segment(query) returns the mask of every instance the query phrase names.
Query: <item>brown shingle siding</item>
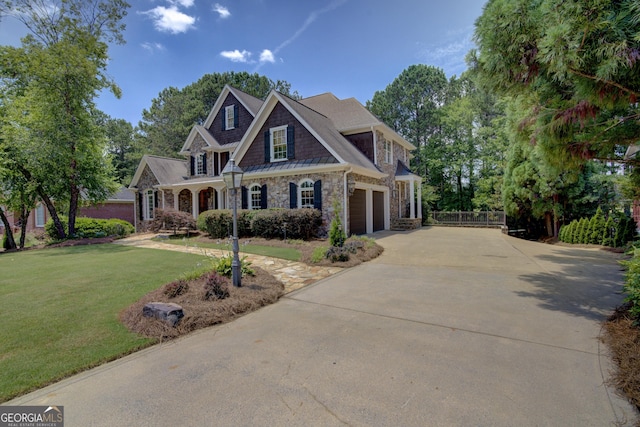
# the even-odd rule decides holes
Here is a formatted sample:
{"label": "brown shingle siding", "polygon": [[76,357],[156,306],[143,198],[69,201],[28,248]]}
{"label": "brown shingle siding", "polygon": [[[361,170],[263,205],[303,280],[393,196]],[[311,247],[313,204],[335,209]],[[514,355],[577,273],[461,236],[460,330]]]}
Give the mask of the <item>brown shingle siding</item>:
{"label": "brown shingle siding", "polygon": [[240,167],[244,167],[260,165],[265,163],[264,133],[271,128],[285,125],[294,126],[295,134],[295,160],[299,160],[332,157],[328,150],[281,104],[277,104],[267,119],[241,160]]}
{"label": "brown shingle siding", "polygon": [[[225,100],[208,130],[219,143],[223,145],[239,141],[241,140],[254,118],[248,110],[230,93]],[[226,106],[237,105],[238,107],[238,127],[230,130],[222,130],[222,119],[224,116]]]}

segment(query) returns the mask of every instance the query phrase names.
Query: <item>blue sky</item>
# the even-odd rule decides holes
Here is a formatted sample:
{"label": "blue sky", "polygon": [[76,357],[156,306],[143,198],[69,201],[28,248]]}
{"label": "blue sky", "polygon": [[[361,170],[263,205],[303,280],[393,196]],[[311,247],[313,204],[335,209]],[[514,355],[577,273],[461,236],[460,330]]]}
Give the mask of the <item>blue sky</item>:
{"label": "blue sky", "polygon": [[[170,86],[181,88],[196,81],[205,74],[230,71],[256,72],[273,80],[285,80],[303,97],[330,92],[341,98],[354,97],[364,104],[373,97],[375,91],[384,89],[404,70],[414,64],[426,64],[442,68],[448,76],[459,75],[466,69],[464,57],[471,48],[474,22],[482,12],[485,0],[449,0],[445,2],[421,0],[129,0],[131,7],[126,18],[125,46],[111,46],[108,73],[122,89],[123,95],[119,100],[109,94],[102,94],[97,102],[99,108],[114,118],[124,118],[136,126],[144,109],[148,109],[161,90]],[[14,18],[6,17],[0,21],[0,43],[17,45],[25,31]]]}

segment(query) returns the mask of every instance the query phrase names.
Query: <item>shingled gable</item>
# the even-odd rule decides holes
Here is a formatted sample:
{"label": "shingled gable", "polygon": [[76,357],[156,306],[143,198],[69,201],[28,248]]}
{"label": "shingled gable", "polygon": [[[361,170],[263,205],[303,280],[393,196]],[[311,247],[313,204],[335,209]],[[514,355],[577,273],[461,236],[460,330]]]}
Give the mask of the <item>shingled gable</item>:
{"label": "shingled gable", "polygon": [[228,85],[225,85],[209,114],[204,124],[205,128],[209,129],[212,125],[215,118],[227,98],[229,94],[233,95],[254,118],[262,106],[263,101]]}
{"label": "shingled gable", "polygon": [[[231,95],[240,102],[249,113],[254,117],[264,101],[236,89],[228,85],[225,85],[210,112],[204,124],[205,125],[195,125],[186,139],[179,153],[179,154],[189,156],[191,145],[199,134],[207,144],[206,151],[217,151],[223,147],[209,131],[219,111],[229,95]],[[224,144],[225,151],[235,146],[232,144]]]}
{"label": "shingled gable", "polygon": [[[364,175],[380,178],[388,175],[383,173],[371,162],[338,131],[330,119],[314,110],[274,90],[271,91],[233,155],[238,165],[251,144],[255,139],[267,119],[278,103],[285,107],[326,149],[335,159],[338,163],[346,167],[350,167],[355,171]],[[305,162],[301,167],[308,166]]]}
{"label": "shingled gable", "polygon": [[188,175],[187,162],[184,160],[163,157],[151,155],[144,155],[141,160],[139,165],[129,187],[130,188],[134,188],[136,187],[141,176],[147,165],[157,180],[160,186],[171,185],[186,180]]}
{"label": "shingled gable", "polygon": [[350,98],[341,100],[331,93],[326,93],[300,100],[300,103],[328,117],[334,124],[337,130],[345,135],[360,132],[369,131],[373,128],[377,128],[387,134],[392,135],[392,139],[407,149],[414,150],[415,146],[404,139],[368,110],[358,101],[354,98]]}

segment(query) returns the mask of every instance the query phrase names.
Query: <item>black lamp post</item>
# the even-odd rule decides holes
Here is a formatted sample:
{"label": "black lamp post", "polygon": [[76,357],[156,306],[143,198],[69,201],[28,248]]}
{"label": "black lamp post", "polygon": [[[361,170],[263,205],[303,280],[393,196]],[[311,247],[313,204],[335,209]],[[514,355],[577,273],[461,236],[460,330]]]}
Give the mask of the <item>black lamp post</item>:
{"label": "black lamp post", "polygon": [[236,165],[234,159],[230,159],[222,172],[223,177],[226,187],[230,190],[233,197],[233,225],[232,248],[233,252],[232,269],[232,281],[234,287],[241,287],[241,273],[239,255],[239,251],[237,225],[237,192],[241,185],[242,178],[244,173],[242,169]]}

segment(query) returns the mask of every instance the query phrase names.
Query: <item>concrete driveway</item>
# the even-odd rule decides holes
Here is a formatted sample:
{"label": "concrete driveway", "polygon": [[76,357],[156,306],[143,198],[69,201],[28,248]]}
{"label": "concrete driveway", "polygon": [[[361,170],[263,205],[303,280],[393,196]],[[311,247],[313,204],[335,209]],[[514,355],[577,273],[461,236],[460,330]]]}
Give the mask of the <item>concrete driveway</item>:
{"label": "concrete driveway", "polygon": [[287,295],[281,301],[228,324],[201,331],[186,338],[159,345],[69,379],[13,401],[9,405],[64,405],[66,426],[228,426],[239,425],[290,426],[605,426],[635,422],[636,412],[604,384],[612,365],[599,341],[600,322],[621,300],[622,274],[615,255],[600,250],[559,247],[515,239],[487,229],[427,228],[412,232],[378,233],[375,238],[386,248],[382,257]]}

